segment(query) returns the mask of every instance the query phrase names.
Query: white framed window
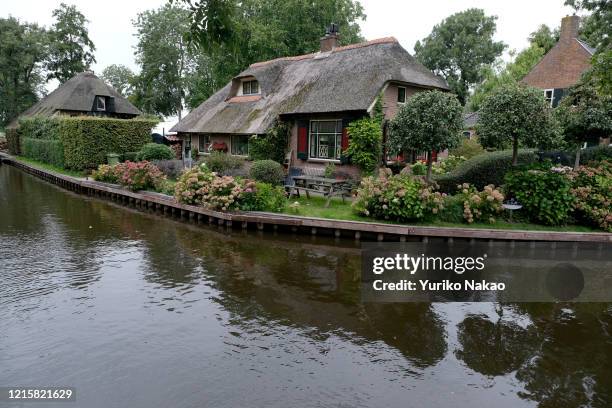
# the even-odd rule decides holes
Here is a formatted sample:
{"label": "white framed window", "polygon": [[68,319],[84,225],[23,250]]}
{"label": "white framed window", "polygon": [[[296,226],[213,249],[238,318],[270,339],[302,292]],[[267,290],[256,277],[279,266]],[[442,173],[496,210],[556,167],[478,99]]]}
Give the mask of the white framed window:
{"label": "white framed window", "polygon": [[257,80],[249,80],[247,81],[243,81],[242,84],[242,94],[244,95],[248,95],[259,94],[259,85]]}
{"label": "white framed window", "polygon": [[231,154],[241,156],[248,156],[249,152],[248,147],[248,141],[250,136],[246,135],[231,135]]}
{"label": "white framed window", "polygon": [[397,102],[397,103],[402,104],[406,102],[406,88],[404,87],[398,87]]}
{"label": "white framed window", "polygon": [[324,160],[340,160],[341,152],[342,126],[342,120],[310,120],[309,149],[309,158]]}
{"label": "white framed window", "polygon": [[201,135],[203,134],[199,135],[199,152],[202,153],[209,153],[211,145],[211,139],[210,135]]}
{"label": "white framed window", "polygon": [[102,96],[96,96],[96,110],[101,111],[105,111],[106,109],[105,98]]}
{"label": "white framed window", "polygon": [[546,89],[545,91],[544,89],[544,94],[546,102],[548,103],[550,107],[552,107],[554,99],[554,89]]}

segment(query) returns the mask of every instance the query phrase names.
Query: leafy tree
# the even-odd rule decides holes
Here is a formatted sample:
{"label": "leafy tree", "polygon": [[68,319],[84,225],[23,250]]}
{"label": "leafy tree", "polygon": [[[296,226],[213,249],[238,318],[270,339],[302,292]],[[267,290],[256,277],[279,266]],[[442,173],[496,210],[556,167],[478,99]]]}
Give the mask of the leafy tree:
{"label": "leafy tree", "polygon": [[582,144],[590,140],[598,142],[600,137],[606,137],[612,134],[612,96],[599,96],[592,83],[586,82],[580,82],[569,90],[568,94],[561,100],[560,105],[556,110],[555,114],[559,121],[562,129],[564,138],[568,144],[576,146],[576,152],[574,168],[577,170],[580,163],[580,155]]}
{"label": "leafy tree", "polygon": [[432,151],[440,151],[457,146],[461,139],[461,132],[463,123],[462,116],[462,108],[455,95],[438,91],[419,92],[407,100],[390,124],[389,144],[393,153],[397,153],[409,150],[428,151],[427,181],[431,180],[432,156]]}
{"label": "leafy tree", "polygon": [[516,165],[519,144],[531,147],[551,145],[556,135],[554,123],[551,119],[550,108],[546,103],[542,91],[537,89],[514,84],[508,84],[495,89],[484,99],[480,109],[477,130],[481,143],[485,147],[504,148],[511,144],[513,151],[512,164]]}
{"label": "leafy tree", "polygon": [[198,56],[205,61],[197,65],[197,79],[188,82],[195,89],[188,98],[189,104],[194,107],[200,101],[205,99],[227,83],[233,77],[254,62],[285,56],[298,55],[316,51],[319,47],[319,40],[331,22],[338,23],[340,30],[340,44],[349,44],[363,40],[358,23],[359,19],[366,19],[359,1],[347,0],[314,0],[307,2],[300,0],[225,0],[207,1],[173,0],[177,3],[185,3],[188,7],[191,22],[189,39],[205,51],[203,56]]}
{"label": "leafy tree", "polygon": [[469,9],[464,11],[451,15],[435,26],[430,34],[422,41],[417,41],[414,48],[417,59],[437,74],[443,76],[449,84],[453,92],[457,94],[460,102],[465,105],[470,87],[482,81],[484,69],[495,61],[501,54],[506,46],[502,42],[493,42],[493,36],[496,30],[496,16],[485,16],[484,11],[480,9]]}
{"label": "leafy tree", "polygon": [[381,122],[375,117],[372,118],[368,117],[350,123],[347,130],[349,137],[349,145],[345,153],[351,157],[351,161],[367,174],[372,173],[380,163],[382,151],[382,133]]}
{"label": "leafy tree", "polygon": [[96,61],[94,55],[95,47],[88,35],[87,25],[88,21],[82,13],[73,5],[68,5],[61,3],[59,7],[54,10],[52,14],[56,21],[49,32],[50,40],[50,44],[48,53],[47,70],[48,70],[47,81],[54,78],[57,79],[62,83],[79,73],[89,69],[90,65]]}
{"label": "leafy tree", "polygon": [[135,76],[134,72],[125,65],[117,64],[111,64],[104,69],[102,73],[102,79],[124,96],[132,95]]}
{"label": "leafy tree", "polygon": [[12,17],[7,18],[0,18],[0,126],[5,126],[20,113],[35,103],[44,92],[44,75],[42,70],[47,39],[45,30],[35,24],[23,23]]}
{"label": "leafy tree", "polygon": [[189,29],[189,15],[187,10],[167,4],[156,10],[150,10],[139,13],[133,23],[137,30],[138,41],[135,54],[137,62],[140,66],[141,72],[136,81],[134,100],[139,107],[148,112],[164,115],[178,115],[180,120],[186,94],[186,75],[195,68],[193,49],[185,37]]}
{"label": "leafy tree", "polygon": [[[536,31],[531,33],[528,39],[531,45],[517,54],[511,62],[504,64],[499,60],[496,67],[489,67],[484,70],[484,80],[476,86],[474,92],[469,98],[469,106],[471,111],[478,111],[484,98],[495,89],[503,85],[514,84],[519,82],[541,59],[555,44],[558,40],[559,36],[558,30],[552,30],[545,25],[541,25]],[[510,53],[513,55],[514,51]]]}

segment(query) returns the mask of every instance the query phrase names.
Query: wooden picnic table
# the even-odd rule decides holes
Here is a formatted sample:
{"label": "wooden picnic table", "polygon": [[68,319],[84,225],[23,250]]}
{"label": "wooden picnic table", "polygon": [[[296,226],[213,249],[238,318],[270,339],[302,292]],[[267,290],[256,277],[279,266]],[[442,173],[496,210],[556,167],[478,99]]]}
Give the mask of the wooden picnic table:
{"label": "wooden picnic table", "polygon": [[324,207],[329,207],[332,196],[341,196],[344,203],[344,197],[350,193],[350,184],[345,180],[341,180],[316,176],[294,176],[293,179],[295,183],[290,189],[289,197],[290,199],[295,192],[300,197],[300,189],[306,193],[307,198],[310,198],[309,192],[322,193],[327,199]]}

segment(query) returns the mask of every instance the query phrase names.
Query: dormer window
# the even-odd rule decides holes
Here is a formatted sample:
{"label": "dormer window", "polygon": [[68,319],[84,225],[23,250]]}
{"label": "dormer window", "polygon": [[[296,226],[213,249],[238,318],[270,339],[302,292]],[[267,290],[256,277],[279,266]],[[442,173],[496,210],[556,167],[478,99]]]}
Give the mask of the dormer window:
{"label": "dormer window", "polygon": [[106,102],[104,97],[102,96],[96,96],[95,101],[95,106],[97,111],[106,111]]}
{"label": "dormer window", "polygon": [[244,95],[248,95],[259,94],[259,85],[257,80],[250,80],[242,82],[242,94]]}

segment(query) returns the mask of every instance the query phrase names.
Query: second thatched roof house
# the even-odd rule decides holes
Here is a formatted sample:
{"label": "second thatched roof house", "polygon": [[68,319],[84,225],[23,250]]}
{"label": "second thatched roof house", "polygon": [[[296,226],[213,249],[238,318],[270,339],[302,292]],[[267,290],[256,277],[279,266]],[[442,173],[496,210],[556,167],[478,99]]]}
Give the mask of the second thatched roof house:
{"label": "second thatched roof house", "polygon": [[247,156],[250,136],[265,134],[276,119],[287,121],[292,127],[288,148],[294,167],[323,167],[330,162],[340,164],[341,151],[348,146],[347,124],[352,120],[371,114],[378,96],[383,94],[383,109],[386,117],[391,118],[397,113],[398,108],[410,95],[423,90],[438,89],[447,90],[448,86],[442,78],[436,76],[402,48],[396,39],[391,37],[345,46],[338,46],[338,33],[331,30],[321,41],[321,50],[314,53],[254,63],[188,115],[172,128],[184,142],[186,155],[196,150],[203,155],[212,149],[225,150],[234,155]]}
{"label": "second thatched roof house", "polygon": [[87,115],[129,119],[133,118],[142,114],[139,110],[117,91],[95,75],[92,71],[85,71],[74,76],[24,112],[6,127],[13,128],[17,126],[20,118],[35,116],[43,116],[66,115],[72,116]]}

